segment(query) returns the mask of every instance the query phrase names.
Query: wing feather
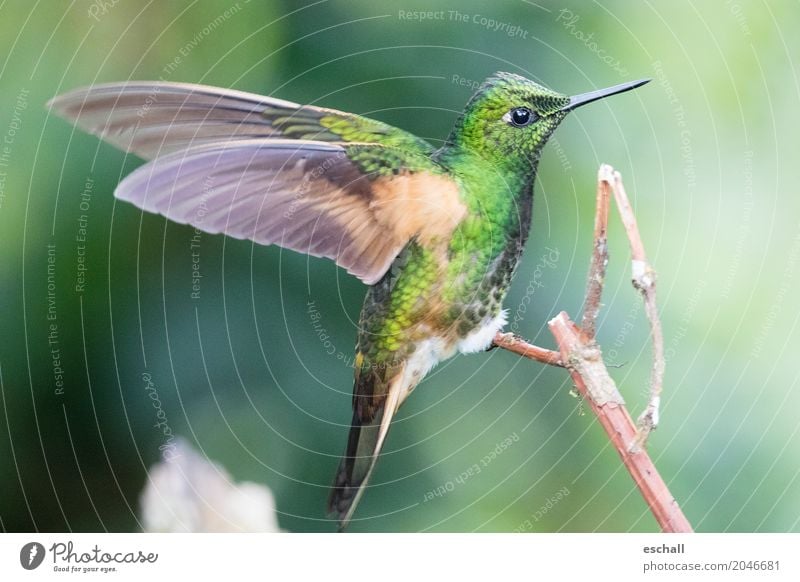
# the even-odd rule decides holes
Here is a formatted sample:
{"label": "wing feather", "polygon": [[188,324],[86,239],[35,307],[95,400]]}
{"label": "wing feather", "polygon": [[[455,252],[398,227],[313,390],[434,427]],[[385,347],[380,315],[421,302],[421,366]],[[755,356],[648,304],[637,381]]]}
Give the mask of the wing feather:
{"label": "wing feather", "polygon": [[86,131],[101,138],[122,150],[132,152],[147,159],[214,142],[273,137],[341,143],[378,143],[406,149],[421,154],[430,154],[434,149],[429,143],[409,133],[379,121],[331,109],[305,105],[245,92],[194,84],[144,81],[138,82],[102,84],[75,90],[55,98],[48,103],[54,112]]}
{"label": "wing feather", "polygon": [[[160,157],[134,171],[119,184],[115,195],[147,211],[161,214],[176,222],[190,224],[209,233],[219,233],[264,244],[277,244],[296,251],[330,258],[368,284],[377,283],[412,236],[406,229],[394,230],[380,205],[372,204],[376,192],[386,192],[388,182],[384,174],[368,175],[353,161],[344,146],[329,143],[291,140],[261,139],[209,144]],[[400,176],[431,171],[431,161],[408,155]],[[452,222],[454,217],[441,215],[437,219],[442,223]],[[361,144],[359,148],[384,148]],[[399,154],[393,152],[389,159],[396,160]],[[411,199],[409,204],[419,205],[419,200]],[[408,207],[406,214],[413,214],[414,210]],[[427,210],[422,216],[431,218]]]}
{"label": "wing feather", "polygon": [[279,244],[287,248],[317,256],[328,257],[369,284],[377,282],[409,240],[415,237],[424,242],[447,237],[466,212],[456,184],[431,158],[432,146],[418,137],[379,121],[330,109],[308,106],[245,92],[191,84],[153,82],[99,84],[56,97],[49,103],[53,111],[114,145],[152,161],[133,172],[118,185],[115,195],[144,209],[212,233],[222,233],[263,244]]}

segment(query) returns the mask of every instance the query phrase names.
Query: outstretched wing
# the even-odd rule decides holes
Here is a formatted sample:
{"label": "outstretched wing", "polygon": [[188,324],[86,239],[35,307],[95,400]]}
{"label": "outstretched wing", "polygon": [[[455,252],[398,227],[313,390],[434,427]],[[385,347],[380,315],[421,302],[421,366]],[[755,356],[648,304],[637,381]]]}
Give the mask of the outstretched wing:
{"label": "outstretched wing", "polygon": [[54,98],[48,104],[54,112],[86,131],[122,149],[148,159],[185,149],[214,142],[270,137],[343,143],[373,143],[403,149],[421,155],[431,154],[434,148],[426,141],[400,129],[369,118],[325,108],[301,105],[286,101],[244,92],[194,84],[155,82],[133,82],[103,84],[76,90]]}
{"label": "outstretched wing", "polygon": [[178,223],[188,223],[208,233],[221,233],[263,244],[276,244],[302,253],[330,258],[369,285],[378,281],[407,242],[414,237],[422,241],[447,238],[466,213],[456,183],[428,158],[396,148],[373,144],[344,145],[315,141],[266,139],[212,143],[159,157],[134,171],[120,183],[114,195],[150,212],[159,213]]}
{"label": "outstretched wing", "polygon": [[148,211],[160,213],[177,222],[189,223],[209,233],[220,233],[330,258],[370,285],[380,279],[402,247],[414,236],[424,240],[448,235],[465,213],[456,185],[429,157],[434,148],[426,141],[387,124],[356,115],[237,91],[192,84],[153,82],[102,84],[58,96],[49,103],[53,111],[90,133],[153,162],[136,170],[119,185],[115,195]]}

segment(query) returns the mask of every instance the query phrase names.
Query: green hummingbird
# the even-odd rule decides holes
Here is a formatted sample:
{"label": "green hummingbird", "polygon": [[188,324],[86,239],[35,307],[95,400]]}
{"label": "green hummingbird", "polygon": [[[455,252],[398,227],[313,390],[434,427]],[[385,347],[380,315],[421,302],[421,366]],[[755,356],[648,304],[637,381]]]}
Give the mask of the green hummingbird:
{"label": "green hummingbird", "polygon": [[198,85],[160,82],[134,82],[97,85],[56,97],[49,104],[54,112],[116,146],[150,161],[122,180],[114,195],[145,210],[211,233],[218,233],[331,259],[370,286],[360,316],[356,348],[352,423],[345,453],[335,477],[327,508],[343,528],[350,520],[384,444],[393,416],[415,387],[436,364],[456,354],[487,350],[508,319],[501,306],[529,235],[537,163],[548,138],[570,111],[587,103],[642,86],[648,78],[571,97],[553,91],[519,75],[500,72],[489,77],[472,96],[441,148],[398,128],[358,115],[243,92]]}

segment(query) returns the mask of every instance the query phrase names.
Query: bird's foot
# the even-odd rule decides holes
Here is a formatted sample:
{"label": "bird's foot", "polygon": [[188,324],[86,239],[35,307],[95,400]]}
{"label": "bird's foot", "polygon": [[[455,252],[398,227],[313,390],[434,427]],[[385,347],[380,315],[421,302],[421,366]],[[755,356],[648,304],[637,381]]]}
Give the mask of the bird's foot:
{"label": "bird's foot", "polygon": [[[518,341],[522,339],[521,337],[512,332],[498,332],[498,335],[502,338],[502,342],[507,345],[512,345]],[[487,347],[485,351],[489,352],[499,347],[499,344],[493,340],[491,344]]]}

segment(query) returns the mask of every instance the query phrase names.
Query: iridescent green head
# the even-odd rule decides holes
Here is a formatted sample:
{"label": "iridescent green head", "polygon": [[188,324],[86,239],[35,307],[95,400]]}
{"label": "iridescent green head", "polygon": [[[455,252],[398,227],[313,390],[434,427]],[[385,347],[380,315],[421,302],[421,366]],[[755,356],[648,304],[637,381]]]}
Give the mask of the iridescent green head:
{"label": "iridescent green head", "polygon": [[500,165],[511,164],[515,166],[522,162],[535,163],[549,137],[570,111],[580,106],[604,97],[633,89],[646,83],[649,79],[641,80],[571,97],[558,93],[516,74],[499,72],[487,79],[471,98],[448,139],[450,147],[476,153]]}

